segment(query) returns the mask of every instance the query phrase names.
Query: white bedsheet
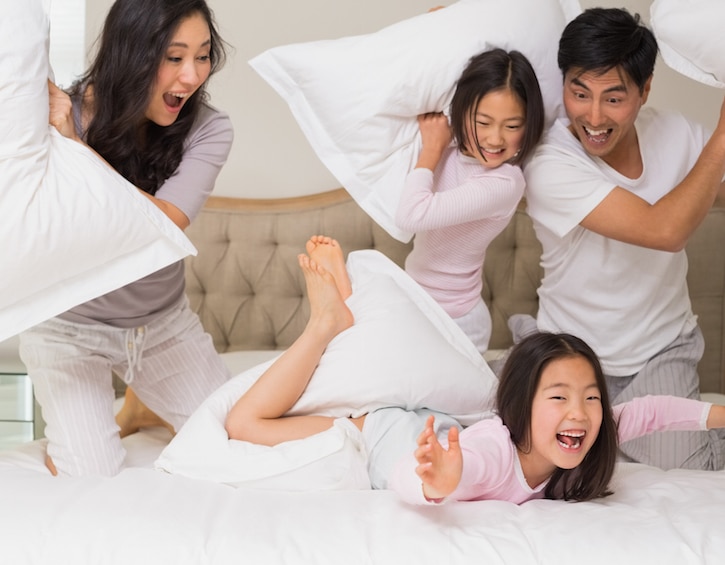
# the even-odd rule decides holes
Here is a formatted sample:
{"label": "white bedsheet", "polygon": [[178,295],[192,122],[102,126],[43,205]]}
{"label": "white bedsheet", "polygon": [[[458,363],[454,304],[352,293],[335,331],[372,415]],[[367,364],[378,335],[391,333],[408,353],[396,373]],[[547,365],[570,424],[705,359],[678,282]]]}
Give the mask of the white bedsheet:
{"label": "white bedsheet", "polygon": [[43,440],[0,454],[0,562],[7,565],[44,564],[138,565],[266,564],[465,564],[469,563],[504,564],[550,563],[555,564],[721,564],[725,555],[725,472],[663,471],[637,464],[621,464],[616,473],[613,496],[594,502],[533,501],[520,506],[498,501],[452,503],[437,507],[410,507],[388,491],[295,492],[257,491],[165,474],[148,468],[169,439],[167,432],[155,428],[125,439],[131,466],[112,478],[57,479],[43,468]]}
{"label": "white bedsheet", "polygon": [[[54,479],[44,467],[44,439],[0,454],[0,563],[11,565],[188,565],[290,564],[373,565],[530,564],[596,564],[721,565],[725,556],[725,471],[713,472],[675,470],[666,472],[639,464],[620,464],[612,484],[615,495],[590,503],[537,500],[519,506],[499,501],[451,503],[438,507],[410,507],[388,491],[288,492],[239,488],[153,471],[152,464],[171,437],[165,429],[150,429],[123,439],[128,452],[127,468],[114,478]],[[225,356],[232,370],[241,370],[272,357],[276,352],[250,352]]]}

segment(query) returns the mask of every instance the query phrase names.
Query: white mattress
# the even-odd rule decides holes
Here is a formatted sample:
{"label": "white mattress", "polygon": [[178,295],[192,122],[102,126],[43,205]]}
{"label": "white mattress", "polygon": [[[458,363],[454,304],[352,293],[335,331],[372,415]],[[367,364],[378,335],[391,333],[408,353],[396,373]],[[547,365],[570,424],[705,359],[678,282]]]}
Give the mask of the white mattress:
{"label": "white mattress", "polygon": [[[498,501],[451,503],[438,507],[410,507],[388,491],[288,492],[234,488],[227,485],[185,478],[152,470],[151,465],[171,437],[164,429],[150,429],[123,439],[128,451],[127,468],[113,478],[54,479],[43,466],[44,446],[43,439],[0,454],[0,562],[7,565],[46,564],[137,565],[266,564],[466,564],[470,563],[503,564],[551,563],[555,565],[612,563],[721,564],[725,555],[725,472],[675,470],[666,472],[638,464],[620,464],[613,483],[614,495],[594,502],[533,501],[520,506]],[[240,369],[277,353],[269,352],[252,356],[237,355]]]}

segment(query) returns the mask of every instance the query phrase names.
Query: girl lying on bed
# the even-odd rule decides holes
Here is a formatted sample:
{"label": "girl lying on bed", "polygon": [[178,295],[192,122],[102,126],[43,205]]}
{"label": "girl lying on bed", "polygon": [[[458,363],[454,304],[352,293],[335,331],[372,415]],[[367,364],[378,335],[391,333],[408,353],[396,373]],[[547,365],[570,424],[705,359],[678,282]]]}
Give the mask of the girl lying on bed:
{"label": "girl lying on bed", "polygon": [[[394,407],[377,410],[351,421],[361,430],[367,446],[371,484],[375,488],[392,488],[411,503],[439,502],[444,499],[467,500],[494,499],[520,503],[540,497],[581,501],[607,495],[615,464],[618,443],[658,430],[691,430],[725,426],[725,407],[675,397],[644,397],[611,408],[598,358],[582,340],[567,334],[536,333],[516,345],[503,368],[497,395],[498,416],[471,425],[459,434],[459,424],[448,415],[425,409],[410,411]],[[344,301],[353,293],[340,246],[334,239],[314,235],[306,244],[307,253],[298,258],[306,283],[311,310],[309,322],[297,341],[276,360],[235,404],[227,416],[226,429],[230,438],[269,446],[319,433],[331,427],[335,418],[324,416],[284,416],[304,392],[332,338],[354,325],[353,316]],[[407,445],[411,446],[411,453],[401,459]]]}

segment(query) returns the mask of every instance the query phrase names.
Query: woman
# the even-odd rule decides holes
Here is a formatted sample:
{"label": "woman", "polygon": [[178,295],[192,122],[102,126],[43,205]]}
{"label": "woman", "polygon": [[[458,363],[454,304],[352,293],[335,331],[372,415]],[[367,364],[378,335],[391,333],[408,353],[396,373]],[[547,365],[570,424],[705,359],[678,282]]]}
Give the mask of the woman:
{"label": "woman", "polygon": [[[229,117],[206,104],[208,79],[224,62],[224,44],[216,29],[211,11],[204,0],[115,0],[106,19],[95,60],[67,94],[50,83],[50,122],[65,136],[86,144],[148,197],[182,230],[188,226],[205,202],[228,155],[234,137]],[[113,411],[112,372],[132,386],[139,399],[177,430],[200,403],[230,376],[185,298],[183,261],[179,261],[138,281],[79,306],[21,334],[20,354],[30,376],[47,425],[48,450],[47,465],[54,475],[116,474],[120,469],[125,455]]]}

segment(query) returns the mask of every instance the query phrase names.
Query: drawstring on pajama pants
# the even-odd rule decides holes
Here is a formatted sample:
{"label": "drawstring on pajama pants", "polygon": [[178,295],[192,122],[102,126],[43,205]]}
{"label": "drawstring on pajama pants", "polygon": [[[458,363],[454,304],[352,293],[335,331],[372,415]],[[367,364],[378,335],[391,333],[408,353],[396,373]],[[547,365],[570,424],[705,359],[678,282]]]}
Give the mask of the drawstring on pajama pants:
{"label": "drawstring on pajama pants", "polygon": [[141,326],[136,328],[132,328],[128,330],[126,335],[127,347],[127,360],[128,366],[124,380],[128,385],[132,382],[135,376],[135,369],[141,370],[142,357],[143,353],[143,347],[146,335],[145,326]]}

